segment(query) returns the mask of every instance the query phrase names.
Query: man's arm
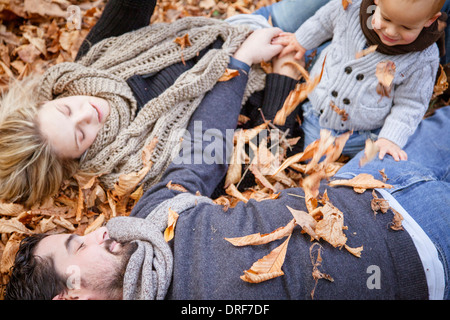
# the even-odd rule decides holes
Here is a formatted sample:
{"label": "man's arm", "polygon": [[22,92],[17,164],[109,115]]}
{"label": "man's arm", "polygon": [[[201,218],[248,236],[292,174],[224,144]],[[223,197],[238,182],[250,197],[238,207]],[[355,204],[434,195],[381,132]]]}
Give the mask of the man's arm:
{"label": "man's arm", "polygon": [[88,34],[81,45],[75,60],[78,60],[87,53],[92,46],[104,39],[115,36],[119,36],[123,34],[149,25],[151,16],[152,16],[156,4],[156,0],[109,0],[106,5],[100,18]]}

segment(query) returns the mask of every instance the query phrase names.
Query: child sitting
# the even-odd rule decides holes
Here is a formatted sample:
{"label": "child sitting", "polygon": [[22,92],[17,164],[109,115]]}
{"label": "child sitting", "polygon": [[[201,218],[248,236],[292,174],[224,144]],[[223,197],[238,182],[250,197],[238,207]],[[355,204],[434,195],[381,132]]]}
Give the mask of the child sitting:
{"label": "child sitting", "polygon": [[[407,160],[407,155],[402,149],[424,116],[431,98],[439,65],[439,50],[435,42],[442,37],[444,32],[439,28],[437,19],[441,16],[441,9],[445,0],[354,0],[345,9],[341,0],[332,0],[309,19],[294,33],[284,33],[273,42],[286,46],[281,55],[297,51],[295,58],[302,59],[306,51],[315,48],[331,38],[331,42],[321,53],[319,58],[311,70],[311,78],[320,74],[323,62],[326,57],[322,79],[303,105],[304,115],[303,129],[305,133],[305,145],[319,138],[320,128],[326,128],[336,135],[353,129],[343,153],[352,156],[363,149],[367,138],[373,138],[379,149],[380,160],[388,153],[396,160]],[[376,68],[383,62],[390,62],[395,71],[391,87],[381,95],[378,89],[379,81],[376,75]],[[376,45],[376,51],[358,58],[357,53]]]}

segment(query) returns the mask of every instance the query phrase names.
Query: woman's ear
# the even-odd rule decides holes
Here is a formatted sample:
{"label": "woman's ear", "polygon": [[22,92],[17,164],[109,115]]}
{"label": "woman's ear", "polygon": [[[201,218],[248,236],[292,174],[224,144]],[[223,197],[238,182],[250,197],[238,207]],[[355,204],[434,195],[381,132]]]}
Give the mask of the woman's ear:
{"label": "woman's ear", "polygon": [[428,20],[424,26],[425,27],[430,27],[442,14],[442,12],[439,12],[435,14],[432,18]]}

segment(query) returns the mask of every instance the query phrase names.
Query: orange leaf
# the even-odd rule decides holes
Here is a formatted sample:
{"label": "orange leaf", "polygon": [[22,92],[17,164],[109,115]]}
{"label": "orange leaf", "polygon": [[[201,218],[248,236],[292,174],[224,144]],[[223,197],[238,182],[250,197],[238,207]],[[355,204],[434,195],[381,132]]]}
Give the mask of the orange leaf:
{"label": "orange leaf", "polygon": [[379,82],[377,88],[377,93],[384,97],[384,96],[389,97],[391,91],[396,69],[395,62],[389,61],[383,61],[378,63],[376,69],[376,76]]}
{"label": "orange leaf", "polygon": [[164,233],[164,238],[166,242],[168,242],[173,239],[175,227],[179,216],[177,212],[176,212],[170,208],[169,207],[168,220],[168,226],[165,230]]}
{"label": "orange leaf", "polygon": [[284,275],[284,273],[281,269],[284,262],[287,249],[288,245],[291,235],[280,245],[273,250],[267,255],[255,262],[249,270],[244,271],[244,274],[240,278],[244,281],[251,283],[258,283],[272,279],[279,276]]}
{"label": "orange leaf", "polygon": [[383,182],[375,179],[372,175],[366,173],[362,173],[353,178],[349,180],[336,180],[329,182],[329,186],[349,186],[354,187],[355,191],[359,193],[364,193],[365,189],[384,188],[392,188],[392,185]]}
{"label": "orange leaf", "polygon": [[313,239],[319,240],[319,238],[315,232],[316,224],[317,226],[317,221],[309,214],[303,211],[293,209],[287,206],[287,207],[291,213],[294,217],[296,224],[297,224],[302,227],[302,230],[309,234]]}
{"label": "orange leaf", "polygon": [[352,0],[342,0],[342,4],[345,11],[348,7],[350,5],[348,4],[352,4]]}
{"label": "orange leaf", "polygon": [[266,234],[262,234],[258,233],[249,235],[243,237],[229,238],[224,239],[229,242],[235,246],[258,245],[265,244],[282,238],[286,236],[291,234],[294,228],[295,224],[295,220],[293,219],[285,226],[278,228],[270,233]]}
{"label": "orange leaf", "polygon": [[320,208],[323,217],[317,224],[315,231],[317,235],[325,240],[335,247],[341,247],[347,242],[347,238],[343,232],[343,229],[348,229],[344,225],[344,220],[343,213],[338,209],[332,205],[328,201],[324,206]]}
{"label": "orange leaf", "polygon": [[225,72],[224,73],[217,81],[220,82],[224,82],[228,81],[233,78],[239,75],[239,71],[237,70],[226,68]]}
{"label": "orange leaf", "polygon": [[360,158],[359,165],[361,167],[363,166],[372,160],[378,154],[379,150],[378,146],[377,146],[373,140],[369,139],[367,139],[365,143],[364,156]]}
{"label": "orange leaf", "polygon": [[273,121],[274,125],[284,125],[287,117],[296,109],[299,104],[307,98],[308,94],[312,92],[319,83],[321,79],[323,74],[326,57],[325,58],[322,65],[322,69],[320,75],[316,76],[313,80],[307,79],[306,82],[297,84],[294,90],[291,91],[285,101],[281,109],[277,113]]}
{"label": "orange leaf", "polygon": [[356,52],[355,58],[358,59],[363,57],[376,51],[378,45],[372,45],[372,46],[357,53]]}

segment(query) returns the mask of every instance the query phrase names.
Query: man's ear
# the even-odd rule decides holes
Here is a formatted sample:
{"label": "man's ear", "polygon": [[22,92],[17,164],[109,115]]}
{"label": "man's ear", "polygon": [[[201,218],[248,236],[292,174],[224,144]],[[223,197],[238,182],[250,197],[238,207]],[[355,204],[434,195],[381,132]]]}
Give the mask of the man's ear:
{"label": "man's ear", "polygon": [[432,18],[428,20],[426,24],[425,23],[424,27],[430,27],[442,14],[442,12],[439,12],[435,14]]}

